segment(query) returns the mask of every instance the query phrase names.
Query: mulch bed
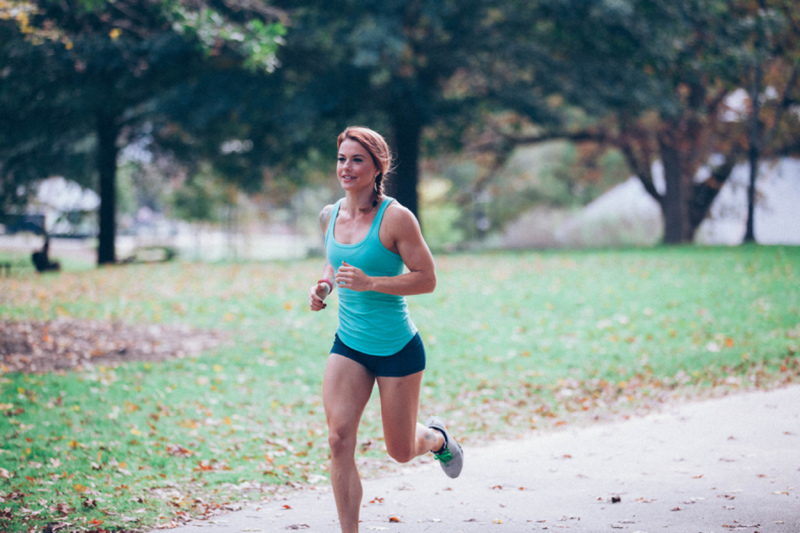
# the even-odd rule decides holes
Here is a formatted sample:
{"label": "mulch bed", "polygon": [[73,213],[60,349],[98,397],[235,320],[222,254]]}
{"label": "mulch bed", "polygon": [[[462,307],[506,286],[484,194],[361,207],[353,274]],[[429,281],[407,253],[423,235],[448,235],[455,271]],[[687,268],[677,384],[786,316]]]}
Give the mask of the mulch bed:
{"label": "mulch bed", "polygon": [[0,374],[10,372],[36,373],[75,369],[92,365],[112,366],[129,361],[155,361],[189,356],[215,348],[227,340],[227,334],[221,332],[200,330],[184,327],[153,325],[135,325],[118,322],[92,321],[72,319],[59,319],[48,321],[0,321]]}

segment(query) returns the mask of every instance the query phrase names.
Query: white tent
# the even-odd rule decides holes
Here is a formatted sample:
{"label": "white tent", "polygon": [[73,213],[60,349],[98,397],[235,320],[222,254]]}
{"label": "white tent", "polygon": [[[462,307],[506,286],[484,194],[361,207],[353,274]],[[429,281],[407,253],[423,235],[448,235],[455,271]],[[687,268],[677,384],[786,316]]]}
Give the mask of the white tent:
{"label": "white tent", "polygon": [[[538,223],[529,213],[506,227],[505,244],[516,247],[536,246],[542,234],[549,234],[548,246],[563,247],[640,245],[651,245],[660,242],[663,231],[663,218],[658,204],[646,191],[638,178],[631,177],[570,216],[554,225],[552,218]],[[779,160],[763,162],[759,172],[755,210],[755,234],[757,243],[800,245],[800,159],[784,158]],[[699,227],[695,237],[698,243],[716,245],[735,245],[742,242],[746,228],[749,167],[746,163],[736,166],[712,205],[708,217]],[[663,171],[660,162],[653,165],[653,175],[657,189],[664,191]]]}
{"label": "white tent", "polygon": [[51,177],[42,181],[37,188],[36,203],[36,209],[45,216],[45,230],[51,234],[73,234],[77,231],[81,233],[94,233],[94,223],[88,221],[80,215],[94,211],[100,206],[100,197],[93,191],[82,187],[75,182],[61,177]]}
{"label": "white tent", "polygon": [[[588,205],[562,229],[562,237],[566,242],[578,241],[582,244],[599,245],[634,244],[650,244],[661,240],[662,215],[656,202],[647,193],[638,178],[630,178]],[[762,244],[800,244],[800,159],[785,158],[762,163],[759,174],[755,210],[755,240]],[[741,243],[746,230],[749,167],[746,163],[736,166],[711,207],[709,215],[699,227],[696,236],[697,242],[715,245],[735,245]],[[658,162],[652,169],[657,188],[663,191],[663,170]],[[631,242],[620,239],[619,230],[625,228]]]}
{"label": "white tent", "polygon": [[100,197],[93,191],[82,187],[75,182],[66,179],[62,177],[52,177],[44,180],[40,183],[37,189],[37,202],[52,209],[60,212],[81,211],[92,211],[98,208],[100,204]]}

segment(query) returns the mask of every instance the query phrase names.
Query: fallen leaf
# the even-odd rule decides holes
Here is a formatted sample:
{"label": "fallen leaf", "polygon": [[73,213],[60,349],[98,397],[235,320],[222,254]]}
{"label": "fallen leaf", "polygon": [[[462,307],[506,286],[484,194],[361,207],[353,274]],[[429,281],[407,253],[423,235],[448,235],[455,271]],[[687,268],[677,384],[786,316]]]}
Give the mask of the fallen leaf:
{"label": "fallen leaf", "polygon": [[202,460],[198,462],[198,466],[194,468],[194,471],[198,471],[202,472],[213,471],[215,470],[214,465],[210,464],[208,460]]}
{"label": "fallen leaf", "polygon": [[397,523],[401,522],[400,518],[395,516],[390,516],[389,518],[389,522],[396,523]]}
{"label": "fallen leaf", "polygon": [[59,503],[54,506],[51,509],[52,512],[57,513],[63,515],[68,515],[74,512],[75,508],[70,506],[65,503]]}
{"label": "fallen leaf", "polygon": [[166,446],[166,451],[171,455],[179,457],[187,457],[192,455],[195,453],[180,445],[176,444],[170,444]]}

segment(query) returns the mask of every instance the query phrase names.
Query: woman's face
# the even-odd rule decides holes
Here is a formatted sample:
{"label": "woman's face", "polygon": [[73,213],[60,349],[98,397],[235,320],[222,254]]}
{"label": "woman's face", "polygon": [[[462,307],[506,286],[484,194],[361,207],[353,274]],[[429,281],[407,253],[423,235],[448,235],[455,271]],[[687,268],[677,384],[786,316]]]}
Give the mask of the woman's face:
{"label": "woman's face", "polygon": [[356,191],[365,188],[372,189],[378,170],[369,152],[358,142],[350,139],[346,139],[340,144],[338,152],[337,175],[340,184],[344,190],[349,190]]}

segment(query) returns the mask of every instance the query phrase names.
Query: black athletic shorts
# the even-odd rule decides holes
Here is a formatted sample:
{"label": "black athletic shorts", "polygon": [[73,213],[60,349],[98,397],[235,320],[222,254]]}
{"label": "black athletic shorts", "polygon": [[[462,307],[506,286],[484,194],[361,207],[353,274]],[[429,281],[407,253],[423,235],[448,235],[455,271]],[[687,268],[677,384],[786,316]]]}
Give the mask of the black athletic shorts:
{"label": "black athletic shorts", "polygon": [[376,376],[391,377],[403,377],[425,370],[426,360],[425,347],[418,332],[400,351],[393,355],[385,356],[373,356],[353,349],[345,345],[337,334],[330,352],[346,357],[359,363]]}

